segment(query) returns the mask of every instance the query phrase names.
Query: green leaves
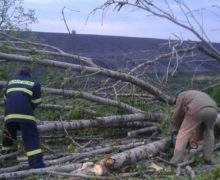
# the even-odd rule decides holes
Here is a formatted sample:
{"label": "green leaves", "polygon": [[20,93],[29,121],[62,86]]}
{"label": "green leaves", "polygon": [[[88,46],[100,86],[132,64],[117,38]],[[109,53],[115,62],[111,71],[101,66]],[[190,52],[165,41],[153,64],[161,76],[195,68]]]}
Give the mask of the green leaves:
{"label": "green leaves", "polygon": [[4,80],[7,79],[7,75],[4,69],[0,69],[0,80]]}
{"label": "green leaves", "polygon": [[23,0],[1,0],[0,3],[0,30],[5,31],[14,31],[27,30],[29,25],[29,24],[36,23],[37,21],[37,19],[35,15],[35,11],[33,10],[25,10],[24,7]]}
{"label": "green leaves", "polygon": [[208,180],[206,179],[214,180],[218,180],[220,177],[220,165],[215,166],[210,172],[205,172],[201,174],[197,177],[197,180]]}
{"label": "green leaves", "polygon": [[209,93],[212,98],[219,104],[220,104],[220,85],[216,87],[215,86],[212,90],[211,89]]}

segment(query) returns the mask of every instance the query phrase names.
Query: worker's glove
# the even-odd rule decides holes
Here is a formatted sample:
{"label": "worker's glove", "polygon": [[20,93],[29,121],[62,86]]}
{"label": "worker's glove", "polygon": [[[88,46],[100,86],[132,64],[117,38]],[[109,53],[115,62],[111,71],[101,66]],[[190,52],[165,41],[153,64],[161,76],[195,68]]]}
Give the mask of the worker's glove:
{"label": "worker's glove", "polygon": [[171,147],[174,147],[176,142],[176,133],[172,132],[170,138],[170,143]]}

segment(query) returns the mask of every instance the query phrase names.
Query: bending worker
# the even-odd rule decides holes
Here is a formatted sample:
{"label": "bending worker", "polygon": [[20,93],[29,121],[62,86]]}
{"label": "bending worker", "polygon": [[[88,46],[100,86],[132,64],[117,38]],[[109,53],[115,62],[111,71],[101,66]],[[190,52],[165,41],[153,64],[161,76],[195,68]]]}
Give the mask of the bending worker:
{"label": "bending worker", "polygon": [[211,99],[208,95],[202,92],[193,90],[189,90],[180,93],[177,97],[173,117],[173,130],[172,128],[173,134],[177,135],[175,147],[173,156],[170,162],[174,164],[178,164],[184,160],[184,154],[186,147],[192,136],[196,131],[201,130],[203,124],[203,138],[204,142],[203,151],[203,156],[205,163],[209,164],[213,164],[211,156],[213,151],[214,145],[214,128],[215,122],[217,115],[218,109],[215,101]]}
{"label": "bending worker", "polygon": [[41,88],[40,84],[32,81],[31,78],[31,68],[24,66],[20,70],[15,78],[8,82],[6,87],[4,96],[5,106],[5,115],[4,119],[5,123],[5,127],[3,135],[3,142],[2,153],[5,154],[12,152],[15,149],[13,145],[15,140],[16,140],[17,136],[16,134],[18,130],[21,130],[22,137],[24,144],[25,150],[28,157],[29,167],[32,168],[41,168],[45,167],[42,158],[42,152],[40,148],[39,134],[37,128],[34,115],[34,110],[41,102]]}

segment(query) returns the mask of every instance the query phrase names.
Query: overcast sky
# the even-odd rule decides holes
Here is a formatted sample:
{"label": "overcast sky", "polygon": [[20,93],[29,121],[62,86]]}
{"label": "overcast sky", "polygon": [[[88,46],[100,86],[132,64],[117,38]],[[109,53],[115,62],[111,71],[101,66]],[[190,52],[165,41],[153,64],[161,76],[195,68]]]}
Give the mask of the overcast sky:
{"label": "overcast sky", "polygon": [[[185,40],[189,39],[196,40],[196,38],[190,33],[185,30],[174,25],[163,19],[151,16],[142,10],[138,10],[133,7],[122,8],[120,12],[110,9],[105,13],[102,25],[102,11],[98,11],[95,15],[91,15],[86,24],[87,17],[93,9],[103,4],[106,0],[24,0],[24,5],[26,9],[34,9],[38,18],[38,24],[31,25],[31,29],[34,31],[51,32],[68,32],[61,13],[63,6],[80,12],[76,12],[66,9],[65,10],[65,16],[70,30],[75,30],[77,34],[89,34],[108,35],[125,36],[136,37],[172,39],[177,35]],[[220,0],[185,0],[184,2],[194,11],[197,18],[202,24],[210,40],[216,42],[220,42]],[[173,0],[167,0],[170,4],[173,11],[179,18],[183,19],[179,9]],[[165,7],[164,1],[160,0],[159,2],[159,7]]]}

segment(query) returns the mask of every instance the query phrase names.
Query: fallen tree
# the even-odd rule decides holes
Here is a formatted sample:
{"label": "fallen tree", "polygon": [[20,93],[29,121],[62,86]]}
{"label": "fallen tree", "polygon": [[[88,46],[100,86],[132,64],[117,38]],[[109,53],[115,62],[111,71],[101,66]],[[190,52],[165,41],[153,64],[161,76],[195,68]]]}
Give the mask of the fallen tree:
{"label": "fallen tree", "polygon": [[156,155],[160,152],[165,150],[168,146],[169,142],[168,139],[164,139],[159,141],[154,142],[141,146],[116,154],[114,154],[109,157],[103,159],[99,162],[94,165],[94,167],[93,172],[97,175],[102,175],[106,174],[108,170],[111,170],[118,169],[123,166],[126,165],[131,164],[140,160],[143,159],[149,158]]}
{"label": "fallen tree", "polygon": [[123,124],[132,123],[136,121],[147,121],[156,122],[163,118],[167,116],[161,113],[137,113],[135,114],[121,115],[102,117],[97,117],[96,119],[88,120],[83,120],[63,121],[53,121],[42,125],[38,125],[38,128],[40,132],[50,131],[55,130],[62,130],[63,128],[68,129],[72,129],[89,128],[96,127],[123,126]]}
{"label": "fallen tree", "polygon": [[[50,168],[54,168],[54,165],[64,163],[82,158],[91,157],[89,156],[104,154],[109,153],[115,150],[116,149],[121,151],[139,146],[140,146],[146,143],[144,142],[136,142],[132,143],[123,145],[118,145],[98,148],[99,149],[94,149],[87,152],[77,153],[71,153],[68,155],[52,160],[45,161],[46,166],[53,166]],[[8,172],[9,173],[15,171],[26,169],[28,168],[28,164],[27,163],[24,163],[14,166],[7,168],[0,168],[0,173]]]}
{"label": "fallen tree", "polygon": [[[153,95],[159,100],[167,102],[170,104],[173,104],[175,98],[171,96],[164,92],[154,85],[149,81],[145,80],[145,81],[138,78],[134,76],[128,74],[115,71],[103,68],[90,67],[62,62],[51,60],[46,59],[40,60],[42,59],[37,59],[33,62],[47,66],[57,67],[62,68],[68,68],[75,71],[82,72],[90,73],[94,73],[110,77],[116,79],[122,80],[128,82],[137,86],[148,92]],[[0,58],[4,60],[18,62],[22,62],[20,63],[26,62],[30,63],[34,61],[33,60],[32,57],[28,56],[18,55],[9,54],[0,52]]]}
{"label": "fallen tree", "polygon": [[[106,105],[114,106],[125,110],[132,113],[139,112],[141,112],[142,111],[138,109],[125,103],[114,100],[93,95],[89,93],[85,92],[70,90],[59,89],[51,88],[44,88],[43,86],[42,91],[43,92],[51,94],[67,96],[82,98],[87,100],[101,104]],[[2,87],[8,83],[5,81],[0,81],[0,86],[2,86]]]}
{"label": "fallen tree", "polygon": [[[88,120],[65,120],[61,122],[62,121],[43,121],[39,120],[37,121],[39,129],[39,131],[45,132],[48,128],[48,131],[59,130],[64,130],[64,128],[71,130],[72,129],[76,129],[95,128],[109,128],[107,129],[116,128],[140,128],[152,126],[159,126],[159,123],[157,122],[148,122],[147,119],[145,121],[141,120],[136,120],[131,121],[121,120],[123,121],[119,120],[121,119],[115,120],[117,122],[112,121],[113,123],[114,124],[108,123],[104,124],[103,122],[100,122],[100,124],[93,124],[92,121],[96,121],[96,119],[86,119]],[[80,126],[78,126],[75,124],[79,123],[82,125]],[[53,124],[55,124],[58,126],[54,128]],[[84,123],[88,125],[83,126]],[[76,121],[76,123],[73,122]],[[83,122],[81,123],[80,123],[81,121]],[[90,121],[91,123],[91,124],[89,123]],[[77,138],[80,139],[82,138]]]}
{"label": "fallen tree", "polygon": [[[198,43],[180,51],[182,47],[182,42],[173,46],[170,44],[172,51],[160,56],[160,55],[150,61],[147,60],[129,71],[128,68],[126,73],[119,72],[100,67],[93,63],[91,58],[74,55],[66,53],[58,48],[38,43],[32,43],[19,39],[13,37],[9,37],[8,41],[1,41],[6,50],[0,52],[0,61],[17,62],[22,63],[40,64],[44,66],[58,67],[65,69],[65,73],[74,71],[82,73],[78,76],[90,73],[88,76],[101,75],[116,80],[116,84],[111,84],[113,81],[108,84],[112,89],[111,94],[115,100],[108,99],[108,90],[104,99],[102,94],[95,94],[90,91],[97,92],[93,89],[86,89],[91,93],[79,91],[67,90],[62,87],[61,89],[49,88],[42,88],[43,92],[56,95],[82,98],[99,104],[116,107],[131,114],[118,116],[98,117],[94,119],[67,121],[51,121],[39,122],[38,127],[41,132],[55,130],[55,134],[59,130],[98,127],[115,127],[138,124],[144,126],[148,124],[157,126],[159,120],[163,119],[167,119],[167,115],[160,113],[149,113],[154,107],[154,106],[148,110],[147,108],[152,105],[152,99],[155,106],[155,99],[165,102],[169,104],[173,104],[174,98],[166,93],[162,84],[158,85],[156,82],[152,81],[146,77],[145,69],[147,65],[166,58],[171,60],[176,58],[174,72],[176,71],[179,63],[188,52],[194,53],[193,50],[198,49],[203,50],[206,54],[219,60],[219,51],[216,50],[209,41],[202,38],[206,37],[202,29],[202,36],[196,32],[189,22],[189,26],[183,26],[182,21],[178,23],[178,19],[173,16],[172,11],[170,14],[163,11],[155,5],[153,1],[138,1],[123,0],[119,1],[108,1],[100,8],[104,9],[115,4],[115,8],[119,10],[125,5],[131,5],[146,10],[152,14],[173,21],[183,27],[192,31],[200,40],[204,41],[205,46],[199,47],[202,44]],[[56,148],[63,151],[63,156],[49,161],[45,160],[48,166],[60,164],[67,170],[69,166],[65,167],[64,163],[69,163],[76,162],[75,165],[79,164],[76,170],[82,167],[82,162],[88,161],[88,157],[101,155],[106,157],[94,166],[95,174],[105,174],[108,170],[119,169],[124,166],[155,155],[159,152],[165,150],[168,146],[168,140],[166,139],[144,145],[140,143],[132,144],[128,144],[121,146],[113,146],[110,142],[112,139],[105,144],[109,146],[103,147],[99,140],[97,148],[94,152],[91,148],[95,148],[92,141],[86,152],[78,153],[70,153],[66,156],[65,147],[61,147],[63,142],[57,142]],[[28,169],[27,163],[22,164],[6,169],[0,168],[0,178],[16,178],[28,176],[36,174],[43,174],[64,175],[85,178],[90,178],[99,179],[96,177],[90,177],[72,173],[66,174],[58,168],[50,167],[47,169],[14,172],[19,169]],[[136,95],[136,90],[145,96],[145,91],[147,96],[149,95],[151,102],[145,107],[139,106],[141,109],[135,107],[136,101],[133,106],[119,101],[117,97],[126,93],[130,96],[134,92]],[[55,61],[48,59],[56,56],[60,56],[69,59],[79,60],[80,65]],[[57,105],[47,105],[44,104],[39,107],[45,108],[62,109],[62,107]],[[142,129],[130,133],[141,133],[147,130],[157,130],[157,127],[152,127],[147,129]],[[116,148],[121,151],[127,149],[131,149],[117,154],[109,155]],[[45,148],[49,153],[54,152],[52,148]],[[187,15],[185,7],[179,4],[183,9],[184,15]],[[161,112],[165,112],[164,107],[157,108]],[[148,113],[143,112],[142,107],[147,109]],[[73,163],[69,170],[75,170]],[[128,87],[125,91],[121,91],[122,87]],[[201,49],[207,46],[209,51]],[[137,70],[144,70],[139,75]],[[69,106],[65,106],[66,110],[71,109]],[[68,78],[72,78],[72,74],[68,74]],[[105,88],[101,82],[99,86]],[[166,73],[169,74],[169,66]],[[125,137],[131,141],[131,137]],[[145,143],[151,140],[146,139]],[[22,46],[27,44],[31,46]],[[71,90],[74,87],[69,86]],[[142,97],[137,94],[137,97]],[[11,173],[6,173],[6,170]],[[158,139],[162,137],[158,136]],[[52,49],[52,51],[47,50]]]}

